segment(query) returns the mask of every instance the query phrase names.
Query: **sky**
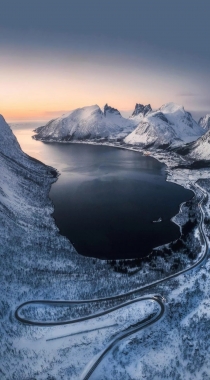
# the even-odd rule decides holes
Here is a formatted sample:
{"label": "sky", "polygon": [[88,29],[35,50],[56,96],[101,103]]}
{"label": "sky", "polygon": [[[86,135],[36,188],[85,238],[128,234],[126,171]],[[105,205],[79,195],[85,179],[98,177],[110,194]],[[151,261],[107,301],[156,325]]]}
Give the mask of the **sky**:
{"label": "sky", "polygon": [[105,0],[0,0],[0,113],[10,122],[25,120],[49,120],[76,108],[96,104],[102,107],[106,103],[120,110],[124,116],[130,115],[136,103],[150,104],[154,110],[163,104],[172,101],[182,105],[193,114],[196,120],[210,111],[210,46],[208,41],[210,34],[210,0],[204,0]]}

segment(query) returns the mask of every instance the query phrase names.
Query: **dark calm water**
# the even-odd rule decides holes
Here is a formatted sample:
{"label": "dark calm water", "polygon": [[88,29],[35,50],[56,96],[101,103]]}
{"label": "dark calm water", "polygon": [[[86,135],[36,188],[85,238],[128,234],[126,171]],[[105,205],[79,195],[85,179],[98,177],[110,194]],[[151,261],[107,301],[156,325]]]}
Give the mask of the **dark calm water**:
{"label": "dark calm water", "polygon": [[[178,212],[180,202],[192,198],[192,193],[177,185],[166,182],[165,167],[153,158],[143,156],[138,153],[109,147],[85,145],[65,145],[53,144],[53,152],[66,164],[57,183],[53,185],[50,194],[55,206],[54,216],[61,233],[69,238],[79,253],[84,255],[105,258],[128,258],[141,257],[151,252],[152,248],[176,239],[180,235],[178,227],[169,220]],[[151,223],[156,220],[161,216],[163,220],[162,223]]]}
{"label": "dark calm water", "polygon": [[[132,258],[146,256],[153,248],[178,238],[180,234],[179,228],[169,220],[178,212],[180,203],[193,197],[193,193],[175,184],[166,182],[165,166],[153,158],[143,156],[139,153],[110,147],[73,144],[46,144],[29,139],[29,131],[22,130],[21,134],[16,128],[14,131],[19,140],[22,147],[27,153],[58,169],[61,174],[58,180],[51,188],[50,196],[55,206],[54,216],[61,233],[69,238],[79,253],[83,255],[104,258]],[[152,223],[153,220],[157,220],[160,216],[164,220],[160,223]]]}

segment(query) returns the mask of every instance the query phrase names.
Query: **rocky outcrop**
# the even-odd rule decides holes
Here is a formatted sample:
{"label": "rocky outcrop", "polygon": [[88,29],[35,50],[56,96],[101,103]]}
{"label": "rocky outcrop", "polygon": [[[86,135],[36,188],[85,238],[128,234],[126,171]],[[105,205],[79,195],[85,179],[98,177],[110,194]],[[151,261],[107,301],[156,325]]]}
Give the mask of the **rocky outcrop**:
{"label": "rocky outcrop", "polygon": [[137,116],[137,115],[142,114],[144,116],[150,112],[152,112],[152,109],[150,104],[144,106],[144,105],[136,103],[135,108],[132,114],[132,117]]}

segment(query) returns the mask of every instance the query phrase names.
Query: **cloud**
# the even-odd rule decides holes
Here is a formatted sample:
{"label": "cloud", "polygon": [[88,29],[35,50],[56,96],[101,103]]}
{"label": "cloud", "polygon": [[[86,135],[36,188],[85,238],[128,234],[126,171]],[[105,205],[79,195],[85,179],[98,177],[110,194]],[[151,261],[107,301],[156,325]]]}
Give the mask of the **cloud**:
{"label": "cloud", "polygon": [[181,97],[197,97],[198,95],[198,94],[190,92],[183,92],[176,94],[176,96]]}

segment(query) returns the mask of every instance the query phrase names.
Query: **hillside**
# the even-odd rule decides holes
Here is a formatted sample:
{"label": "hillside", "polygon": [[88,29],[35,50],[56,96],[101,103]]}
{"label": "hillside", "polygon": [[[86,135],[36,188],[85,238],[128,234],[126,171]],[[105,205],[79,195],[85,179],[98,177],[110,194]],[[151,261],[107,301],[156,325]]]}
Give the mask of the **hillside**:
{"label": "hillside", "polygon": [[210,160],[210,130],[206,130],[208,131],[201,137],[196,141],[194,143],[190,144],[186,147],[186,150],[187,156],[191,158],[196,161],[201,160]]}

